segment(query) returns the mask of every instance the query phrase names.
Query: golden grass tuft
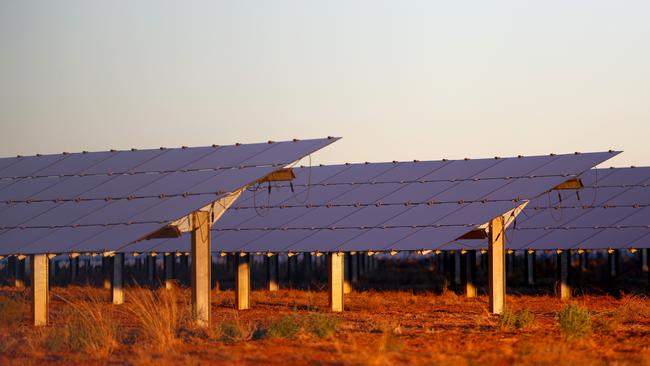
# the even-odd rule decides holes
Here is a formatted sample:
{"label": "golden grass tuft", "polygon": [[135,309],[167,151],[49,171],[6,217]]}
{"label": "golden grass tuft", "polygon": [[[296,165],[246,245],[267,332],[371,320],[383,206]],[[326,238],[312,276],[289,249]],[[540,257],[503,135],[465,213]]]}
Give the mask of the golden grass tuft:
{"label": "golden grass tuft", "polygon": [[143,337],[145,341],[155,348],[162,350],[174,350],[179,341],[178,332],[182,325],[190,322],[190,313],[188,304],[182,301],[179,306],[179,300],[175,289],[165,290],[167,289],[150,290],[142,288],[132,288],[129,293],[128,301],[130,306],[125,309],[137,325],[138,335]]}

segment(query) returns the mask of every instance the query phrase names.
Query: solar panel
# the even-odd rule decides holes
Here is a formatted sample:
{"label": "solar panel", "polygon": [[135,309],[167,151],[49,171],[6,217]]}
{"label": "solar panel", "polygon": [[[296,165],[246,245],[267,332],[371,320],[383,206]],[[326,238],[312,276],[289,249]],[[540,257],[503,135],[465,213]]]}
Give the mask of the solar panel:
{"label": "solar panel", "polygon": [[115,250],[156,230],[167,224],[215,201],[229,192],[235,191],[334,142],[336,138],[310,140],[189,148],[98,152],[9,158],[0,159],[0,201],[4,202],[0,210],[0,254],[30,254],[69,251]]}
{"label": "solar panel", "polygon": [[518,220],[516,228],[509,228],[507,247],[514,249],[565,249],[650,248],[650,166],[642,168],[625,168],[593,169],[580,175],[585,187],[577,192],[568,191],[559,195],[546,195],[532,201]]}
{"label": "solar panel", "polygon": [[[266,186],[245,192],[238,201],[215,225],[213,238],[215,251],[236,252],[299,251],[363,251],[436,249],[448,247],[459,237],[494,218],[511,210],[592,167],[614,156],[617,152],[449,161],[374,163],[295,168],[296,178],[293,182],[293,190],[285,183],[271,187],[270,196]],[[173,240],[141,242],[130,245],[125,249],[135,251],[186,251],[188,247],[187,237]]]}

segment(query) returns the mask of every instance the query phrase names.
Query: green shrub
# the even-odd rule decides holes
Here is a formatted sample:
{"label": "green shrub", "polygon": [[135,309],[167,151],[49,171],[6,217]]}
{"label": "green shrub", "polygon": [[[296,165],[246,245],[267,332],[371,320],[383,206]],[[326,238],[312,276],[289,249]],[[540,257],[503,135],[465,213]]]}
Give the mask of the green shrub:
{"label": "green shrub", "polygon": [[591,317],[588,310],[575,304],[570,304],[565,306],[559,314],[559,325],[561,330],[569,340],[583,338],[591,333],[592,325]]}
{"label": "green shrub", "polygon": [[229,344],[241,341],[246,339],[246,333],[239,322],[231,319],[228,319],[221,322],[219,326],[221,336],[220,338],[222,342]]}
{"label": "green shrub", "polygon": [[324,314],[314,314],[309,318],[308,327],[309,332],[315,335],[320,338],[327,338],[331,336],[337,330],[339,323],[338,317],[332,315]]}
{"label": "green shrub", "polygon": [[516,312],[511,310],[510,308],[505,308],[504,312],[499,319],[499,324],[500,328],[505,329],[514,329],[521,330],[529,328],[533,324],[535,316],[530,310],[526,309],[521,310]]}
{"label": "green shrub", "polygon": [[301,328],[301,323],[298,318],[294,314],[289,316],[284,316],[274,321],[271,321],[268,326],[268,333],[269,337],[274,338],[281,338],[292,339],[296,337]]}

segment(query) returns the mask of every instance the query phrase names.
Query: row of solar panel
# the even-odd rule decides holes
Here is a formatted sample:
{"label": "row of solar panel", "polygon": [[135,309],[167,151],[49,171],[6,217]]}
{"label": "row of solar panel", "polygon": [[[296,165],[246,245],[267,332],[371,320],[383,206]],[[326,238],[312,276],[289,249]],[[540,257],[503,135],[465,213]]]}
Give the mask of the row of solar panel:
{"label": "row of solar panel", "polygon": [[[361,251],[437,249],[451,246],[457,238],[494,217],[504,214],[521,204],[523,199],[531,199],[565,181],[573,174],[578,174],[607,159],[612,153],[600,154],[568,155],[525,158],[488,159],[439,162],[358,164],[296,169],[295,193],[285,187],[268,195],[266,190],[246,192],[214,227],[214,250],[259,252],[270,251]],[[163,241],[141,242],[130,247],[137,251],[186,251],[189,246],[188,238]],[[482,180],[488,177],[511,177],[508,179]],[[436,181],[452,178],[456,181]],[[416,183],[419,181],[434,181],[430,183]]]}
{"label": "row of solar panel", "polygon": [[[235,146],[219,148],[197,148],[56,155],[1,159],[1,173],[11,177],[57,175],[52,177],[5,179],[0,187],[0,195],[6,203],[0,209],[0,254],[116,250],[157,230],[169,223],[213,202],[226,192],[231,192],[260,179],[282,167],[292,163],[337,140],[330,138],[324,139]],[[150,170],[182,170],[171,173],[113,175],[91,175],[98,172],[124,171],[133,172]],[[194,168],[207,169],[229,165],[248,167],[222,170],[195,171]],[[182,195],[190,190],[211,192],[203,195]],[[86,201],[78,198],[97,196],[106,199]],[[77,198],[73,201],[57,200],[58,197]],[[151,198],[132,198],[136,195],[151,195]],[[113,200],[112,197],[131,197],[131,199]],[[62,176],[71,173],[79,176]]]}
{"label": "row of solar panel", "polygon": [[253,183],[234,208],[228,211],[215,226],[214,249],[228,251],[265,251],[404,250],[440,248],[454,244],[457,238],[481,225],[613,156],[618,152],[432,162],[352,164],[296,169],[297,179],[289,187],[285,182],[270,190],[253,184],[270,173],[336,140],[328,139],[218,147],[57,155],[0,159],[0,200],[6,203],[0,210],[0,254],[80,251],[188,251],[188,239],[137,241],[172,221],[214,201],[223,194]]}

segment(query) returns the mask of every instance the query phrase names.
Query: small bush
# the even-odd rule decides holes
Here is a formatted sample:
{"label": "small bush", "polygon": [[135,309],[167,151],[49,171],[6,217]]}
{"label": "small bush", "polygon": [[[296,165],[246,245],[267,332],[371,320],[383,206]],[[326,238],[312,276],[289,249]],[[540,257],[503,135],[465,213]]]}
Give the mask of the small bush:
{"label": "small bush", "polygon": [[16,300],[10,298],[4,297],[0,297],[0,323],[5,325],[14,324],[20,321],[23,317],[26,312],[26,304]]}
{"label": "small bush", "polygon": [[509,308],[505,308],[504,312],[499,319],[498,323],[501,329],[514,329],[521,330],[529,328],[533,324],[534,320],[534,314],[527,309],[522,310],[518,311],[513,311]]}
{"label": "small bush", "polygon": [[246,332],[238,321],[231,319],[226,319],[219,324],[220,340],[225,343],[230,344],[238,342],[246,339]]}
{"label": "small bush", "polygon": [[309,318],[308,327],[309,332],[315,335],[320,338],[327,338],[331,336],[337,329],[339,324],[339,320],[336,316],[324,314],[314,314]]}
{"label": "small bush", "polygon": [[560,329],[565,335],[568,340],[583,338],[591,333],[592,325],[591,317],[588,310],[575,304],[570,304],[565,306],[558,316]]}
{"label": "small bush", "polygon": [[274,321],[271,321],[268,326],[268,333],[269,337],[274,338],[279,338],[294,339],[297,335],[301,328],[301,323],[295,314],[290,316],[284,316]]}

